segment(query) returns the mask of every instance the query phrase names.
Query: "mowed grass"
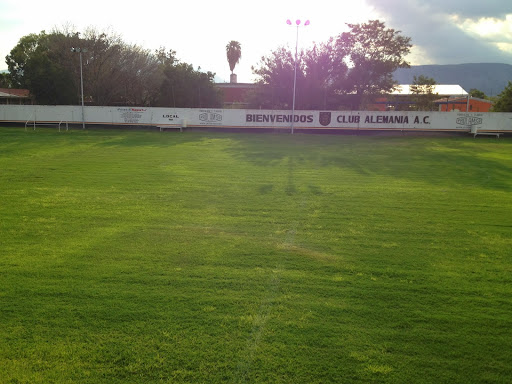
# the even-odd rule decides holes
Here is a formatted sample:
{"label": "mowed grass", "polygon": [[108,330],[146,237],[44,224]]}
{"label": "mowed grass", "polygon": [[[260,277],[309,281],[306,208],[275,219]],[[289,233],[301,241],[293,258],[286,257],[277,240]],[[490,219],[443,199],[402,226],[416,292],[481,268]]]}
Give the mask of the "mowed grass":
{"label": "mowed grass", "polygon": [[32,131],[2,127],[0,135],[0,383],[512,383],[512,140],[473,137],[307,135],[103,130],[76,130],[60,133],[51,128]]}

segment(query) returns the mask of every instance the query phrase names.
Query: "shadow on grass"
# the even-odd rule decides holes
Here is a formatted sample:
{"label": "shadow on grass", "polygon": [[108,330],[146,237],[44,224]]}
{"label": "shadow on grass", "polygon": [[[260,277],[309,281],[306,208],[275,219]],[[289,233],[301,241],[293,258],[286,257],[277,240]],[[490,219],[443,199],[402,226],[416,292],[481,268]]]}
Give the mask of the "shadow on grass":
{"label": "shadow on grass", "polygon": [[190,142],[199,142],[204,138],[204,134],[193,132],[189,132],[183,133],[178,130],[170,130],[161,132],[157,129],[132,130],[110,129],[99,128],[97,129],[89,130],[89,134],[95,136],[101,135],[106,136],[104,140],[96,144],[97,147],[139,147],[143,146],[150,147],[157,147],[161,148],[178,145]]}
{"label": "shadow on grass", "polygon": [[239,136],[236,141],[237,145],[226,150],[239,161],[249,162],[260,167],[275,167],[280,165],[288,170],[288,194],[294,194],[293,173],[303,169],[312,171],[333,168],[352,172],[363,177],[388,177],[425,182],[435,185],[474,187],[495,190],[512,191],[512,142],[505,140],[476,140],[472,138],[450,137],[435,138],[427,137],[370,137],[299,135],[293,137],[282,135],[263,135],[258,138]]}
{"label": "shadow on grass", "polygon": [[97,150],[102,152],[126,149],[164,149],[188,143],[201,142],[204,138],[204,134],[199,133],[161,132],[157,130],[128,130],[101,128],[85,129],[74,129],[59,132],[56,128],[44,128],[25,131],[23,127],[0,129],[0,151],[5,158],[12,156],[30,159],[34,157],[59,158],[70,156],[81,157],[84,153],[89,154]]}
{"label": "shadow on grass", "polygon": [[[25,132],[23,128],[3,128],[0,132],[1,149],[5,155],[29,156],[40,153],[40,148],[52,143],[52,152],[45,152],[45,156],[57,156],[96,149],[145,148],[168,148],[189,143],[203,143],[213,138],[226,142],[223,150],[237,161],[247,162],[262,168],[283,167],[287,172],[286,194],[292,195],[298,192],[294,179],[296,173],[304,170],[312,173],[332,168],[366,177],[388,177],[429,183],[433,185],[447,186],[478,187],[486,189],[508,191],[512,190],[512,141],[481,138],[476,140],[470,137],[362,136],[335,135],[277,134],[190,132],[143,130],[129,130],[98,128],[82,130],[76,129],[61,133],[54,129],[41,129]],[[273,186],[265,185],[259,188],[261,194],[271,193]],[[310,189],[313,194],[321,194],[321,189],[313,185]],[[24,144],[19,146],[20,139]]]}

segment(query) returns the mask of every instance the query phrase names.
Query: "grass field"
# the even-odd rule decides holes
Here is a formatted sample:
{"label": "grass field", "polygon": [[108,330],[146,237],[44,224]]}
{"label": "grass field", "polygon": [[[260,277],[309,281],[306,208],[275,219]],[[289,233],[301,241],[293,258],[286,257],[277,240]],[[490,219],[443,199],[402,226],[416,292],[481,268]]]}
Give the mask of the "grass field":
{"label": "grass field", "polygon": [[0,128],[0,383],[512,383],[512,142],[509,138],[356,136],[127,131],[117,130],[76,130],[59,133],[53,128],[24,132],[23,128]]}

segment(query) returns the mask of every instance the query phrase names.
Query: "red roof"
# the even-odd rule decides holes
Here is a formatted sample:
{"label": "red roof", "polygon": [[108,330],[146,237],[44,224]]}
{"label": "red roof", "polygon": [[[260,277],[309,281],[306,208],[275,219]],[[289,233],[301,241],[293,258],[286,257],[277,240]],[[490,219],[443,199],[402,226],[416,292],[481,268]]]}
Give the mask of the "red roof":
{"label": "red roof", "polygon": [[14,97],[29,98],[30,94],[29,90],[25,89],[18,89],[4,88],[0,88],[0,93],[6,94],[9,96]]}

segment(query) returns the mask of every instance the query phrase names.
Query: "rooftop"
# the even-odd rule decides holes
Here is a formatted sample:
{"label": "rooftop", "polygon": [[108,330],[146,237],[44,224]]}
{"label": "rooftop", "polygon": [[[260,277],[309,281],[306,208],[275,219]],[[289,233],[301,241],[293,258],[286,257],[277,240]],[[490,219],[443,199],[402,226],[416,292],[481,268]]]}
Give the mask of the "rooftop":
{"label": "rooftop", "polygon": [[4,88],[0,88],[0,97],[17,98],[28,98],[29,96],[29,90],[25,89],[18,89]]}
{"label": "rooftop", "polygon": [[[459,85],[452,85],[438,84],[433,86],[433,94],[437,94],[441,96],[452,96],[458,95],[462,96],[466,96],[469,94]],[[397,95],[412,95],[413,93],[410,89],[411,85],[407,85],[403,84],[398,86],[397,90],[394,91],[390,94]]]}

